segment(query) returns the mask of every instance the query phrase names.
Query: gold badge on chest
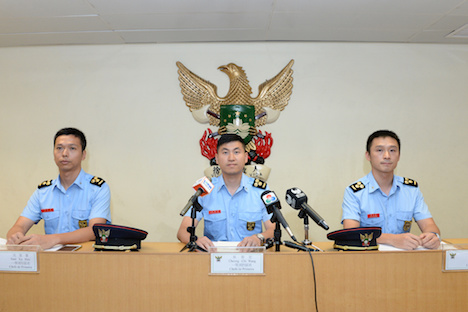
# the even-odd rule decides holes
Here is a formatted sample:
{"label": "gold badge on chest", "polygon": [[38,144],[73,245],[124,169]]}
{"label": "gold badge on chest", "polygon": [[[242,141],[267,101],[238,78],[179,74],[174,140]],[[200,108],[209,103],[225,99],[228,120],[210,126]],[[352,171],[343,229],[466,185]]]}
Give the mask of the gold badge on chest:
{"label": "gold badge on chest", "polygon": [[403,231],[405,232],[409,232],[411,228],[412,221],[404,221]]}
{"label": "gold badge on chest", "polygon": [[255,228],[255,222],[247,222],[247,223],[246,227],[248,231],[253,231]]}
{"label": "gold badge on chest", "polygon": [[79,220],[78,222],[79,228],[86,228],[88,225],[88,221],[86,220]]}

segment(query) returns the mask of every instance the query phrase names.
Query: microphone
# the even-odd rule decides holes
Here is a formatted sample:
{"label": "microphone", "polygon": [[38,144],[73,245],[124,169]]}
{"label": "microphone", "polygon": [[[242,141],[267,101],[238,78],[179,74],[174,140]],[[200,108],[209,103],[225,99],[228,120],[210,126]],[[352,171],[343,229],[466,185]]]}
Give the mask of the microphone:
{"label": "microphone", "polygon": [[284,218],[280,210],[281,206],[276,194],[272,191],[269,191],[269,190],[262,193],[261,198],[267,209],[268,213],[272,213],[273,211],[273,214],[276,219],[285,229],[293,240],[297,242],[297,240],[291,230],[288,224]]}
{"label": "microphone", "polygon": [[317,251],[317,250],[306,247],[292,242],[286,241],[284,241],[283,244],[288,247],[304,251],[313,251],[313,252]]}
{"label": "microphone", "polygon": [[307,197],[305,193],[301,189],[297,188],[292,188],[286,191],[286,202],[293,208],[297,210],[301,209],[307,213],[317,224],[326,230],[330,229],[329,227],[321,216],[313,209],[307,203]]}
{"label": "microphone", "polygon": [[198,199],[198,197],[202,197],[208,194],[212,191],[214,187],[210,180],[205,176],[197,180],[193,186],[193,187],[196,191],[194,195],[190,198],[185,206],[180,213],[181,216],[184,216],[187,212],[193,205]]}

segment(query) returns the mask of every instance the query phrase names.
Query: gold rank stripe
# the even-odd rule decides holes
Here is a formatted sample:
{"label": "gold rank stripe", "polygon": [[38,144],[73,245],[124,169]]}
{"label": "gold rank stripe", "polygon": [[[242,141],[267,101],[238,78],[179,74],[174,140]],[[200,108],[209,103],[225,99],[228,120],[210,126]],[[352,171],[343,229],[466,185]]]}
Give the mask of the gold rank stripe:
{"label": "gold rank stripe", "polygon": [[91,179],[90,183],[98,186],[101,187],[104,182],[105,184],[105,180],[103,180],[103,179],[96,176],[95,176]]}
{"label": "gold rank stripe", "polygon": [[358,251],[367,250],[378,250],[378,245],[376,246],[361,247],[351,246],[346,246],[335,244],[334,243],[334,248],[338,249],[347,250],[354,250]]}
{"label": "gold rank stripe", "polygon": [[52,180],[48,180],[44,181],[38,185],[38,189],[48,186],[50,186],[52,184]]}
{"label": "gold rank stripe", "polygon": [[267,185],[267,183],[262,181],[258,179],[255,179],[253,185],[255,187],[265,189]]}
{"label": "gold rank stripe", "polygon": [[418,184],[415,180],[408,178],[404,177],[404,179],[403,183],[406,185],[414,186],[417,187],[418,185]]}
{"label": "gold rank stripe", "polygon": [[350,186],[351,189],[355,192],[356,192],[365,188],[365,185],[360,181]]}

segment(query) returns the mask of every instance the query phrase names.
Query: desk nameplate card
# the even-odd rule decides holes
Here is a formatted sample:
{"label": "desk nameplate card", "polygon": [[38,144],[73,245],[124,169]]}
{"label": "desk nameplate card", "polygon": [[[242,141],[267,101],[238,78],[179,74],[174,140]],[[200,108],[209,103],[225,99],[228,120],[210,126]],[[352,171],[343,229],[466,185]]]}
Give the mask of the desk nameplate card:
{"label": "desk nameplate card", "polygon": [[39,246],[21,246],[9,245],[7,246],[0,246],[0,272],[34,273],[39,273],[38,256]]}
{"label": "desk nameplate card", "polygon": [[260,247],[253,248],[251,247],[233,247],[231,248],[227,247],[219,248],[210,248],[210,261],[211,265],[210,274],[233,275],[260,275],[264,274],[264,255],[265,247]]}
{"label": "desk nameplate card", "polygon": [[454,271],[466,271],[468,274],[468,244],[447,245],[443,247],[444,253],[444,264],[443,271],[447,272]]}

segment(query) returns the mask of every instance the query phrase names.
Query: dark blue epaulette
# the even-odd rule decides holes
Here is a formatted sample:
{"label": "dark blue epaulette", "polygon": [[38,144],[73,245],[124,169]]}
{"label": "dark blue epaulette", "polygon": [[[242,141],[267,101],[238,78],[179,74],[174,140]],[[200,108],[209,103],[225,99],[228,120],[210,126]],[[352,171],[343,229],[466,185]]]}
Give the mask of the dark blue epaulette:
{"label": "dark blue epaulette", "polygon": [[45,181],[44,181],[38,185],[38,189],[40,189],[44,187],[47,187],[53,184],[52,183],[53,180],[47,180]]}
{"label": "dark blue epaulette", "polygon": [[255,179],[252,185],[255,187],[259,188],[264,189],[267,187],[267,183],[259,179]]}
{"label": "dark blue epaulette", "polygon": [[404,177],[403,180],[404,178],[403,184],[412,186],[417,187],[418,185],[418,184],[415,180],[408,178]]}
{"label": "dark blue epaulette", "polygon": [[105,179],[104,181],[102,178],[95,176],[91,179],[90,183],[94,185],[96,185],[100,187],[105,183]]}
{"label": "dark blue epaulette", "polygon": [[365,185],[360,181],[357,182],[349,186],[353,191],[353,192],[357,192],[365,188]]}

